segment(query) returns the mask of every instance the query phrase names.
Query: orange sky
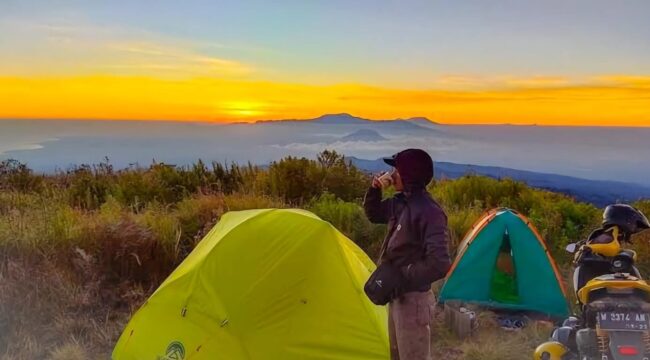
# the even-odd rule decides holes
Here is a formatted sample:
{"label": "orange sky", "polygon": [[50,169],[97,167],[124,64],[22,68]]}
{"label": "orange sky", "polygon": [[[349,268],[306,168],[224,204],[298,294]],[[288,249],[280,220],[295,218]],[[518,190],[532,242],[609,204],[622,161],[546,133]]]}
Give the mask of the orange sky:
{"label": "orange sky", "polygon": [[650,77],[617,75],[593,77],[579,81],[558,77],[498,78],[493,79],[451,76],[440,81],[440,90],[386,88],[356,84],[324,85],[309,85],[267,81],[221,80],[206,77],[170,79],[151,77],[121,76],[0,77],[0,118],[57,118],[230,121],[251,121],[264,119],[311,118],[327,113],[345,112],[372,119],[387,119],[423,116],[442,123],[511,123],[516,124],[650,126]]}
{"label": "orange sky", "polygon": [[442,123],[498,123],[558,125],[650,126],[650,78],[647,16],[650,2],[643,0],[616,2],[605,0],[495,2],[491,1],[422,1],[406,6],[396,1],[306,1],[280,5],[273,2],[220,2],[159,0],[155,3],[124,0],[56,2],[45,0],[8,1],[0,15],[0,55],[0,118],[91,119],[141,119],[195,121],[248,121],[295,118],[306,119],[329,113],[347,113],[375,120],[423,116]]}

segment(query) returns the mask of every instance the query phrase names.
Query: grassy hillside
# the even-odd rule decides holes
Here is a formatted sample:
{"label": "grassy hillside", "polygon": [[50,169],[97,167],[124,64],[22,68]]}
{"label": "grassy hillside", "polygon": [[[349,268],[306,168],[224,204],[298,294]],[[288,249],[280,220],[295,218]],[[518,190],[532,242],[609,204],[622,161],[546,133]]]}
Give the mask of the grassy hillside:
{"label": "grassy hillside", "polygon": [[[301,207],[312,211],[333,224],[361,246],[372,256],[376,256],[385,229],[368,221],[359,205],[370,178],[333,152],[324,152],[315,160],[286,158],[262,169],[249,165],[198,163],[182,168],[156,163],[147,168],[113,169],[110,164],[84,165],[48,176],[34,174],[27,166],[13,161],[0,162],[0,359],[107,359],[117,337],[131,314],[157,286],[184,258],[225,211],[274,207]],[[511,207],[529,216],[545,238],[563,268],[568,270],[568,259],[562,250],[567,243],[585,237],[598,223],[600,210],[562,195],[530,188],[520,182],[472,176],[433,184],[430,190],[448,212],[453,247],[485,209],[501,206]],[[481,324],[485,329],[474,342],[459,343],[441,327],[435,349],[450,359],[518,359],[549,332],[539,323],[516,335],[492,331],[493,323],[487,316]],[[650,213],[650,201],[638,205]]]}

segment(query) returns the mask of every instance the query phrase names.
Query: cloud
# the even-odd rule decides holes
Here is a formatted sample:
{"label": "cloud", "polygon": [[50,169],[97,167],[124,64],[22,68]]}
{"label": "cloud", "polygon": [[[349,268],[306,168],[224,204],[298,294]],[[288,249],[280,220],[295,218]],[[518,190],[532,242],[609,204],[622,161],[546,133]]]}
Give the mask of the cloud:
{"label": "cloud", "polygon": [[275,144],[270,146],[273,148],[297,152],[317,153],[325,149],[331,149],[352,155],[387,153],[394,153],[409,147],[415,147],[429,150],[438,154],[452,153],[455,151],[460,151],[460,142],[438,138],[410,136],[399,136],[383,141],[341,141],[329,142],[303,143]]}
{"label": "cloud", "polygon": [[631,87],[642,88],[646,89],[650,88],[650,75],[646,76],[618,75],[608,75],[606,76],[602,76],[595,78],[604,84],[620,86],[626,86]]}
{"label": "cloud", "polygon": [[252,67],[237,61],[215,57],[203,54],[193,48],[192,44],[171,44],[137,41],[125,41],[107,44],[107,47],[116,52],[124,54],[123,64],[111,65],[100,65],[99,67],[130,69],[148,69],[177,71],[196,76],[241,76],[250,74],[254,71]]}
{"label": "cloud", "polygon": [[0,32],[12,34],[6,41],[0,42],[0,67],[3,75],[31,76],[36,75],[68,75],[101,74],[171,77],[244,77],[256,71],[250,64],[217,55],[224,50],[222,45],[180,39],[131,28],[108,26],[87,23],[80,19],[68,20],[54,20],[48,19],[43,21],[31,20],[0,20]]}
{"label": "cloud", "polygon": [[483,76],[472,75],[462,74],[448,74],[440,76],[434,80],[434,84],[438,87],[445,88],[475,88],[478,86],[489,86],[491,82],[487,77]]}
{"label": "cloud", "polygon": [[505,75],[483,75],[461,74],[449,74],[442,75],[434,79],[433,86],[439,89],[462,90],[470,90],[520,88],[538,88],[577,85],[591,79],[570,78],[565,76],[551,75],[535,75],[527,76]]}
{"label": "cloud", "polygon": [[522,88],[555,87],[562,86],[566,86],[571,84],[571,80],[569,78],[561,76],[532,76],[528,77],[514,77],[506,78],[502,81],[507,85],[513,87]]}

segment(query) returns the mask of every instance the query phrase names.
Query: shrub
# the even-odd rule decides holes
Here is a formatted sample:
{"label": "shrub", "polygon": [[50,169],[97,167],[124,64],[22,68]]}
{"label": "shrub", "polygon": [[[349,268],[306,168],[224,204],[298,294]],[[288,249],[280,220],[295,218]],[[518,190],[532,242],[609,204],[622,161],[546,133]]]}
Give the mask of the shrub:
{"label": "shrub", "polygon": [[72,206],[88,209],[97,209],[103,204],[113,187],[113,167],[107,162],[92,166],[90,165],[82,165],[68,171],[64,177],[70,181],[68,190],[70,198],[70,202]]}
{"label": "shrub", "polygon": [[0,161],[0,189],[12,190],[24,192],[37,192],[42,190],[43,186],[43,177],[34,175],[32,170],[27,167],[27,165],[16,160],[10,159],[8,160]]}
{"label": "shrub", "polygon": [[178,203],[175,211],[175,215],[180,226],[180,234],[178,246],[178,254],[179,258],[183,258],[191,252],[197,242],[213,227],[217,220],[225,211],[225,202],[223,196],[219,195],[197,195],[190,198],[185,199]]}
{"label": "shrub", "polygon": [[337,197],[347,201],[358,200],[363,195],[369,181],[368,177],[343,157],[334,151],[326,150],[319,154],[317,161],[304,158],[287,157],[271,164],[267,174],[263,176],[265,183],[261,186],[267,194],[282,198],[288,203],[300,205],[307,202],[325,192],[332,193]]}
{"label": "shrub", "polygon": [[[559,258],[566,257],[564,249],[569,242],[574,242],[585,238],[598,224],[599,210],[593,205],[578,202],[564,195],[531,188],[523,183],[508,179],[499,180],[478,176],[467,176],[456,180],[444,180],[437,183],[431,190],[434,197],[439,200],[450,216],[450,226],[455,236],[459,236],[459,231],[466,230],[469,218],[489,209],[497,207],[508,207],[518,211],[527,216],[536,227],[549,246],[554,255]],[[465,224],[456,223],[459,217],[465,218]]]}
{"label": "shrub", "polygon": [[146,177],[144,171],[140,169],[129,169],[118,173],[115,186],[112,192],[112,197],[125,206],[130,207],[136,211],[140,210],[148,203],[156,199],[162,190],[161,185],[152,181]]}
{"label": "shrub", "polygon": [[[385,226],[370,224],[359,203],[369,179],[336,152],[324,152],[315,160],[288,157],[273,164],[267,169],[248,166],[197,163],[187,167],[158,164],[115,171],[107,162],[94,166],[85,165],[53,175],[37,176],[24,166],[12,162],[0,176],[0,279],[0,333],[12,333],[0,339],[0,353],[17,358],[96,358],[109,352],[130,314],[194,247],[225,211],[302,206],[331,223],[375,258],[385,234]],[[563,251],[565,243],[583,238],[598,224],[601,210],[559,194],[531,188],[520,182],[471,176],[459,179],[438,181],[430,190],[447,212],[453,249],[474,222],[489,208],[507,206],[524,213],[539,228],[568,278],[569,262]],[[500,336],[487,321],[487,329],[473,342],[464,344],[451,340],[440,328],[440,358],[472,359],[487,358],[511,359],[531,349],[549,332],[523,331],[512,337]],[[639,252],[639,266],[643,272],[650,271],[650,231],[636,236],[634,246]],[[650,201],[640,201],[637,206],[650,214]]]}
{"label": "shrub", "polygon": [[308,206],[308,210],[314,213],[323,219],[331,223],[340,231],[350,238],[361,247],[372,255],[376,255],[381,245],[381,241],[385,233],[385,226],[372,224],[366,217],[362,208],[356,203],[346,202],[337,198],[332,194],[325,193],[317,199],[313,200]]}
{"label": "shrub", "polygon": [[326,192],[332,193],[337,197],[346,201],[354,201],[360,199],[363,195],[368,186],[370,180],[369,177],[359,170],[341,155],[334,151],[325,150],[318,155],[317,160],[321,168],[323,176],[321,193]]}
{"label": "shrub", "polygon": [[280,199],[269,196],[249,194],[233,194],[224,196],[225,207],[227,211],[234,211],[254,209],[275,208],[284,208],[288,206]]}
{"label": "shrub", "polygon": [[478,207],[469,207],[464,209],[450,212],[448,214],[448,225],[450,236],[451,248],[454,249],[458,246],[472,226],[480,217],[485,212]]}
{"label": "shrub", "polygon": [[294,204],[299,204],[309,200],[318,194],[322,178],[322,174],[316,163],[305,158],[295,158],[290,156],[279,161],[271,163],[268,172],[268,191],[270,195],[282,198],[287,202]]}
{"label": "shrub", "polygon": [[[168,275],[177,263],[176,253],[170,238],[164,239],[156,236],[166,236],[170,225],[164,222],[161,227],[156,229],[158,233],[137,222],[131,216],[124,216],[118,223],[99,223],[87,230],[93,241],[89,242],[84,252],[93,258],[95,265],[91,265],[98,272],[94,275],[107,286],[126,280],[148,285],[152,285],[158,283]],[[150,224],[155,224],[151,218],[144,221]]]}

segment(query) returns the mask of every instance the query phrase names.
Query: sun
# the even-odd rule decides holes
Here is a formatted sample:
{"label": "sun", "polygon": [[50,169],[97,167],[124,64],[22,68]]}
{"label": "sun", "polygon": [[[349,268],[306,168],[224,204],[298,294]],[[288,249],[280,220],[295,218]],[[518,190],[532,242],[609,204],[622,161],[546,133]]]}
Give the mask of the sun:
{"label": "sun", "polygon": [[259,102],[249,101],[230,101],[219,104],[219,111],[231,116],[241,118],[246,118],[258,116],[265,114],[264,108],[265,104]]}

